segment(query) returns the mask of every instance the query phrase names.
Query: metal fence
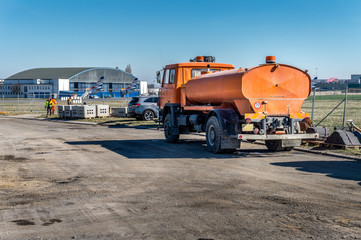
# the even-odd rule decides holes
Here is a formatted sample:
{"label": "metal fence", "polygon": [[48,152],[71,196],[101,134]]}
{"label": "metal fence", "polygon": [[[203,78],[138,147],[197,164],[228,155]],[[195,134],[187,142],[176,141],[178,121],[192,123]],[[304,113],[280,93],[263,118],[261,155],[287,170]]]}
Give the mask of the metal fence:
{"label": "metal fence", "polygon": [[[11,114],[19,114],[40,113],[38,114],[46,113],[45,103],[47,99],[37,98],[6,98],[3,96],[1,96],[0,105],[0,112]],[[131,98],[100,98],[98,99],[86,99],[80,104],[86,104],[90,105],[95,104],[103,104],[110,105],[110,107],[126,107]],[[58,105],[66,105],[68,101],[59,99],[55,100],[57,100]],[[79,103],[74,105],[80,105]]]}
{"label": "metal fence", "polygon": [[346,120],[352,119],[355,124],[361,125],[361,117],[359,114],[361,111],[361,89],[351,89],[345,88],[344,90],[330,91],[323,91],[317,88],[312,90],[312,92],[309,98],[305,101],[303,105],[302,110],[309,113],[314,125],[327,127],[332,128],[341,128],[346,127]]}
{"label": "metal fence", "polygon": [[[349,89],[346,94],[345,90],[329,91],[321,91],[317,89],[311,93],[310,97],[306,99],[302,107],[302,111],[309,113],[311,118],[313,119],[314,125],[325,126],[331,128],[345,126],[345,120],[352,119],[356,125],[361,126],[361,89]],[[45,104],[46,99],[36,98],[6,98],[0,95],[1,96],[0,107],[0,112],[8,112],[9,114],[34,113],[46,113]],[[96,99],[87,99],[83,100],[82,105],[84,102],[89,105],[96,104],[106,104],[112,107],[126,107],[131,98],[100,98]],[[57,99],[59,105],[66,105],[66,101],[61,101],[61,99]]]}

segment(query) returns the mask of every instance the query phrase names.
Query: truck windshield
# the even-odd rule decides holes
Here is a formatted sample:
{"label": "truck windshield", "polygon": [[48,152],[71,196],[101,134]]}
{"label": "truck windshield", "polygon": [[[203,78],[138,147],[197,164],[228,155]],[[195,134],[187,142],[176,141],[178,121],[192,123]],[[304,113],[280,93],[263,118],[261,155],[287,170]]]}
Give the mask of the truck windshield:
{"label": "truck windshield", "polygon": [[[206,72],[208,70],[206,69],[192,69],[191,76],[191,78],[193,78],[197,76],[200,76],[202,72]],[[209,69],[211,72],[220,71],[220,69]]]}

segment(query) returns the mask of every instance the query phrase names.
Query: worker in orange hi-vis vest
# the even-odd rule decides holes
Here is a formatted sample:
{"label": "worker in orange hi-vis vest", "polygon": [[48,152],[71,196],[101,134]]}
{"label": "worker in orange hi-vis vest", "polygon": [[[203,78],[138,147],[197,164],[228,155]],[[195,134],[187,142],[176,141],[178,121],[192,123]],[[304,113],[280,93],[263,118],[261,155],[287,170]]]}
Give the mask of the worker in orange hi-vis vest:
{"label": "worker in orange hi-vis vest", "polygon": [[51,113],[54,114],[55,110],[55,106],[57,105],[57,101],[52,97],[51,102],[52,102],[51,109]]}

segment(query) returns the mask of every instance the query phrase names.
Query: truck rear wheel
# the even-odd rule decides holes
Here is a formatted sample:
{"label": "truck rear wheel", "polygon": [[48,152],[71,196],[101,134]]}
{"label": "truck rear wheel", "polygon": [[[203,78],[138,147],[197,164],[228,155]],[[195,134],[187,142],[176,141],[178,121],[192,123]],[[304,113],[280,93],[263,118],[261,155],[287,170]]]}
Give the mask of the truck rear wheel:
{"label": "truck rear wheel", "polygon": [[165,118],[164,123],[164,133],[166,141],[166,142],[171,143],[176,143],[179,139],[179,134],[172,134],[172,130],[171,132],[172,126],[172,117],[170,113],[168,113]]}
{"label": "truck rear wheel", "polygon": [[293,147],[284,147],[284,149],[282,150],[287,151],[291,151],[295,148]]}
{"label": "truck rear wheel", "polygon": [[221,148],[221,129],[218,118],[215,116],[213,116],[208,119],[206,127],[206,138],[207,146],[210,151],[214,153],[222,153],[223,151]]}
{"label": "truck rear wheel", "polygon": [[266,140],[265,142],[266,146],[268,149],[268,150],[272,152],[281,151],[283,150],[282,143],[282,141],[280,140]]}

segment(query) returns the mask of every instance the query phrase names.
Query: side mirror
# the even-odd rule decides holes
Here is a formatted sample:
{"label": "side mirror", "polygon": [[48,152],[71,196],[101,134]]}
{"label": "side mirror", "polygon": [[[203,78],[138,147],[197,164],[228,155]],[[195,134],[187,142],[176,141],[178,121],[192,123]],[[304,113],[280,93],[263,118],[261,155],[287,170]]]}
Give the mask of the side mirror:
{"label": "side mirror", "polygon": [[161,75],[160,71],[157,71],[156,75],[157,81],[157,83],[161,83]]}

